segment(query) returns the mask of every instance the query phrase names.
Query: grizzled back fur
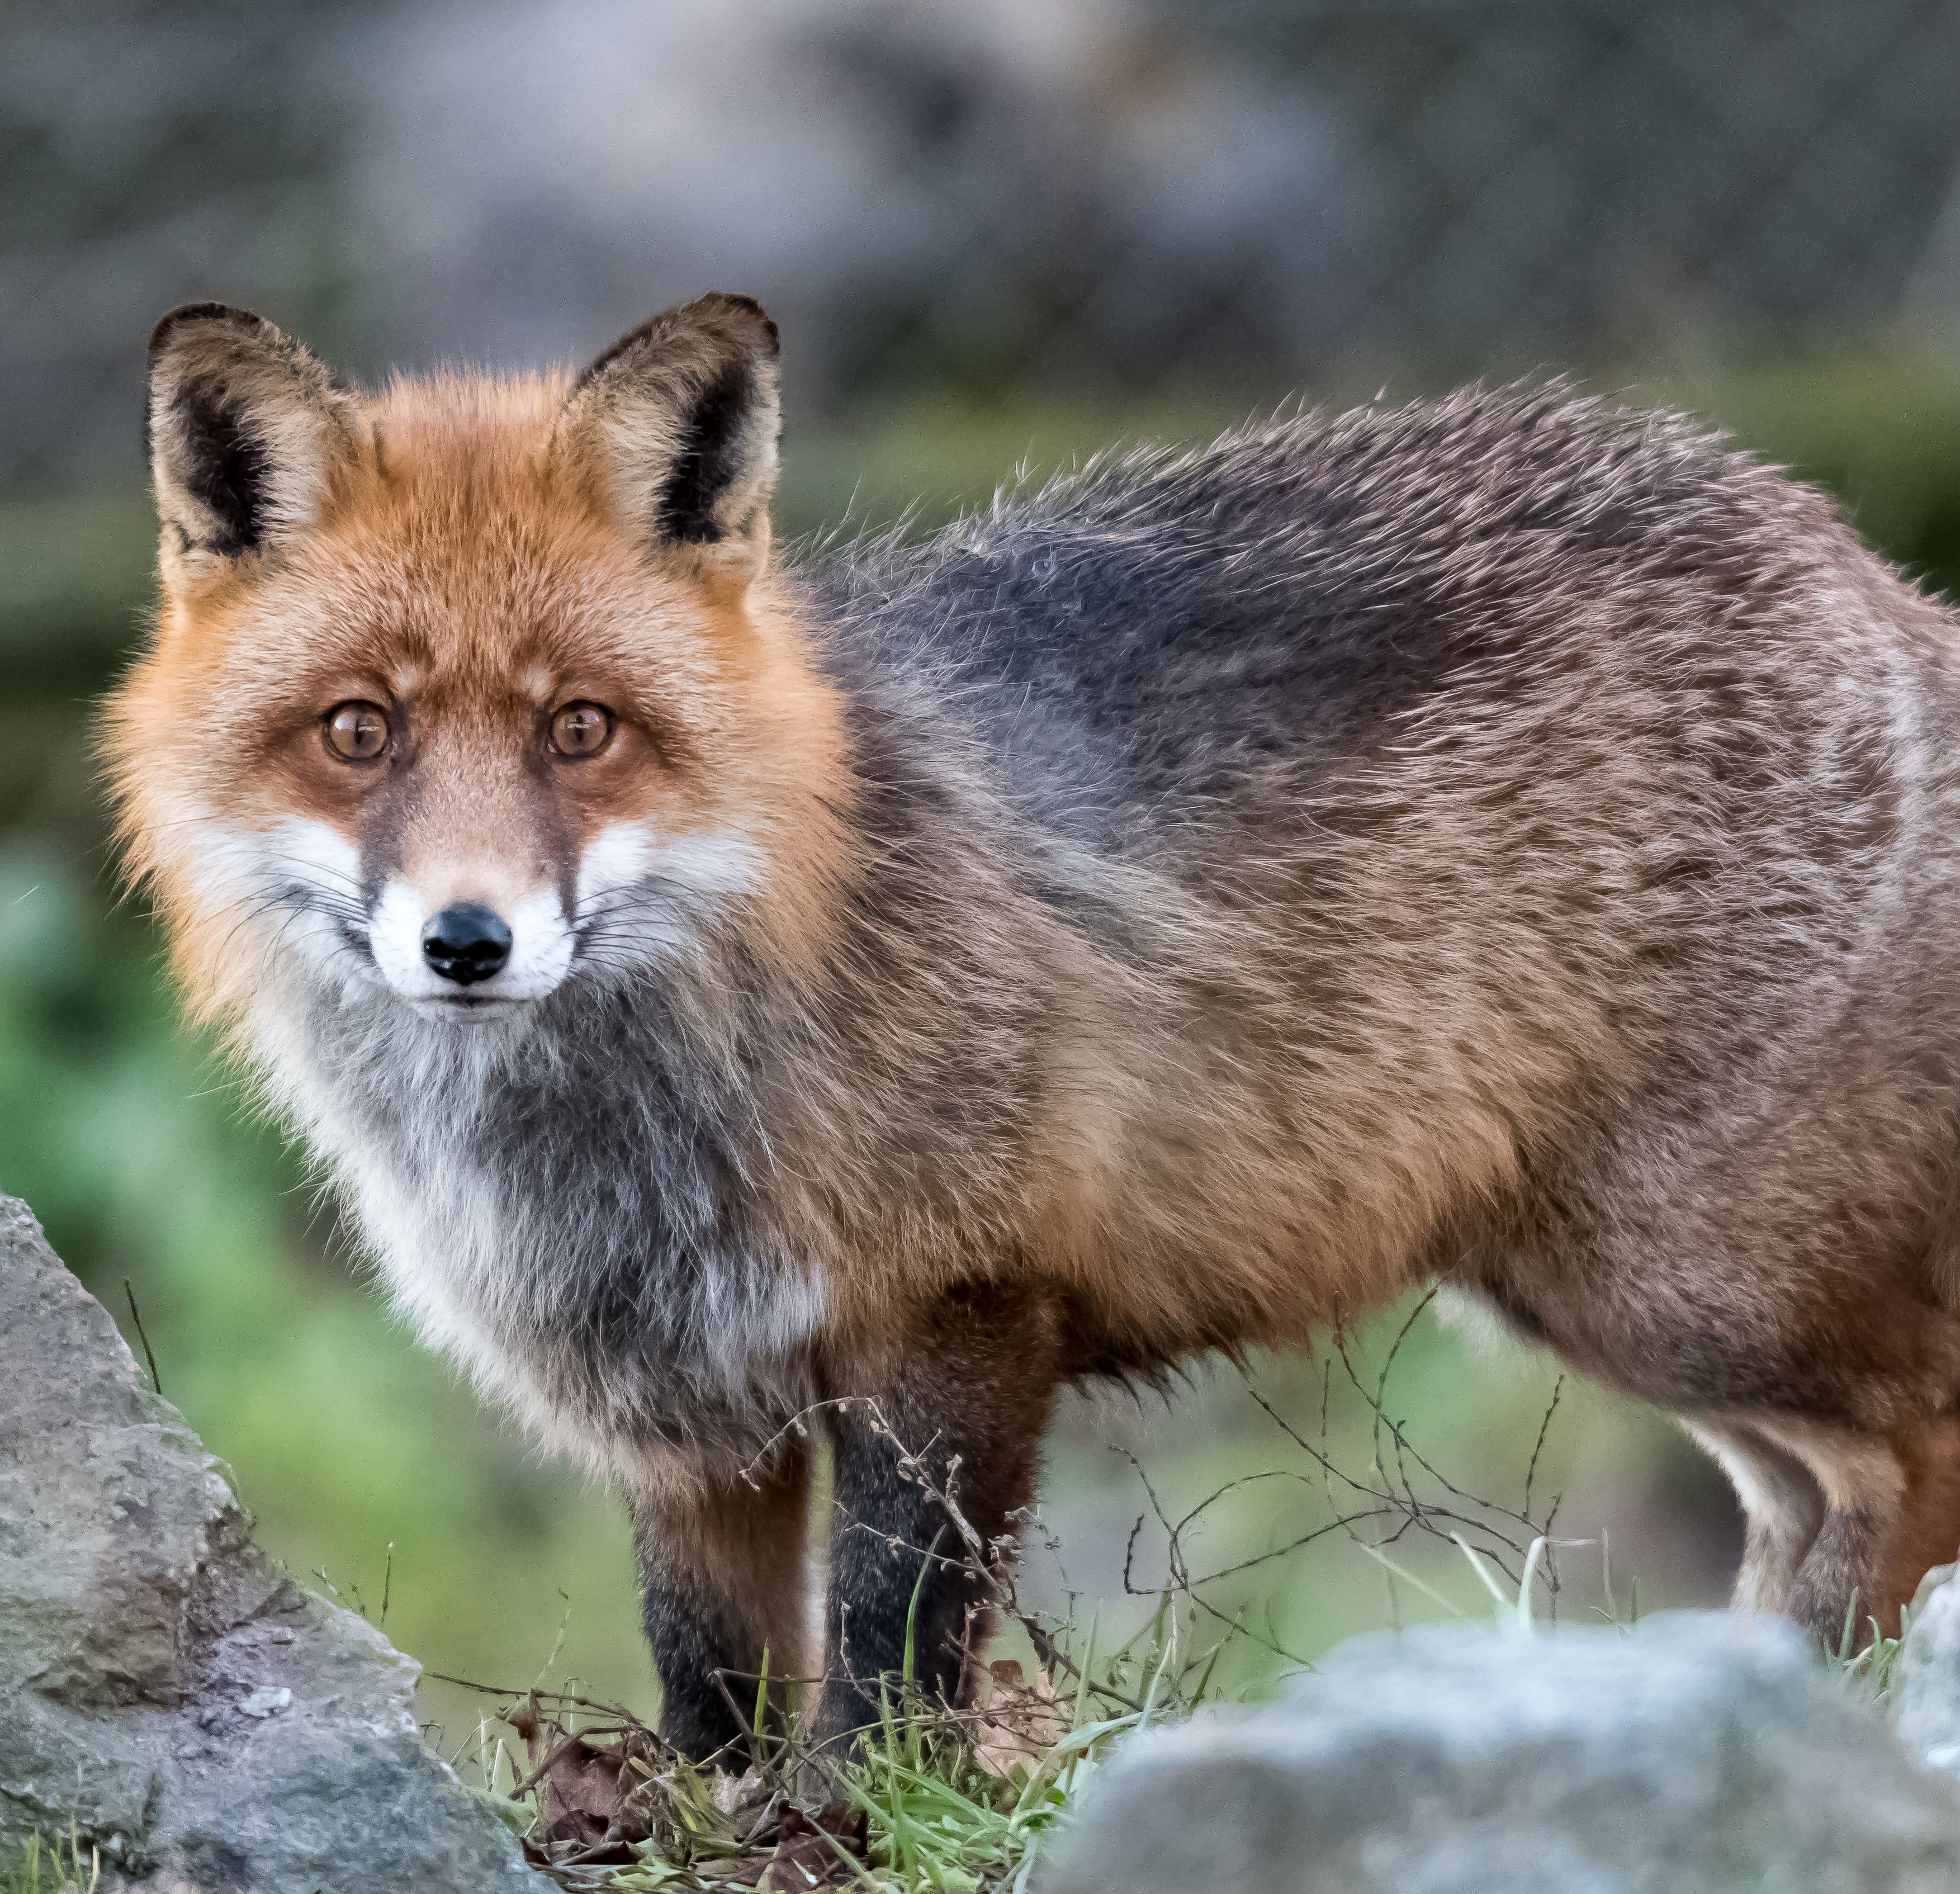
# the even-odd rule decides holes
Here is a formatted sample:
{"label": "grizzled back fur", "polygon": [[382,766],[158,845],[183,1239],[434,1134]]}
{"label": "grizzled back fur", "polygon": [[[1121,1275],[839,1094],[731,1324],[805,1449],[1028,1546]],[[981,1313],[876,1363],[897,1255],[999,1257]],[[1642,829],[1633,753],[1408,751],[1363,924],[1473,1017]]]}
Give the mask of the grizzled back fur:
{"label": "grizzled back fur", "polygon": [[[663,1668],[763,1631],[673,1606],[760,1554],[708,1507],[810,1402],[877,1398],[1001,1473],[981,1495],[998,1521],[1025,1498],[1050,1390],[1070,1377],[1154,1374],[1200,1351],[1290,1343],[1440,1277],[1598,1377],[1682,1413],[1734,1475],[1752,1517],[1746,1595],[1832,1629],[1853,1591],[1881,1610],[1960,1540],[1955,1115],[1960,1100],[1954,618],[1873,559],[1826,502],[1675,418],[1628,413],[1554,385],[1271,422],[1193,451],[1114,457],[913,545],[880,540],[785,561],[769,548],[775,344],[754,305],[724,298],[661,317],[574,383],[403,384],[377,398],[346,395],[276,335],[219,337],[259,379],[238,388],[209,355],[165,368],[189,379],[274,468],[286,438],[305,447],[260,535],[167,536],[163,632],[117,702],[113,751],[136,856],[160,887],[192,992],[221,1013],[347,1189],[396,1292],[488,1386],[638,1495]],[[417,960],[415,930],[458,900],[516,916],[510,973],[458,995]],[[320,762],[320,721],[354,703],[382,720],[377,773]],[[158,476],[168,524],[216,489],[166,429]],[[554,749],[560,705],[609,720],[595,762]]]}

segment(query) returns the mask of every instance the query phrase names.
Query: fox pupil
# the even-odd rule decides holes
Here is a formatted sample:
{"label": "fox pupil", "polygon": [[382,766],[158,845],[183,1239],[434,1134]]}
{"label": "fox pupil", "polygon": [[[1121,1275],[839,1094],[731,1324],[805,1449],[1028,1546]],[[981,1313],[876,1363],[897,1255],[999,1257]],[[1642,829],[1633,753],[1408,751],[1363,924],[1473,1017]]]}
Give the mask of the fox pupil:
{"label": "fox pupil", "polygon": [[551,730],[552,746],[560,753],[568,757],[581,757],[593,755],[603,747],[610,735],[612,721],[610,713],[596,704],[578,703],[561,708],[553,718]]}
{"label": "fox pupil", "polygon": [[369,703],[352,702],[341,705],[329,713],[324,731],[329,747],[343,759],[364,762],[378,756],[388,743],[388,726],[385,714],[377,706]]}

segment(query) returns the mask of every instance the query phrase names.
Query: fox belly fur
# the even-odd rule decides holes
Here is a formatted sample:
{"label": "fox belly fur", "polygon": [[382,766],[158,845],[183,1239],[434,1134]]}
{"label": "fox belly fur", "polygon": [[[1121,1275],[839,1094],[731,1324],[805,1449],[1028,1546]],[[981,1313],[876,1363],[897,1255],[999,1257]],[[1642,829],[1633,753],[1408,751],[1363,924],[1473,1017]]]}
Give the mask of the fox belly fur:
{"label": "fox belly fur", "polygon": [[1750,1518],[1741,1597],[1834,1637],[1851,1601],[1888,1622],[1926,1567],[1960,1550],[1960,1265],[1955,1202],[1960,1039],[1960,648],[1954,618],[1867,552],[1825,501],[1673,419],[1535,387],[1273,422],[1192,452],[1114,457],[912,545],[893,539],[784,559],[768,539],[778,426],[775,331],[752,303],[716,296],[656,317],[575,380],[436,378],[355,393],[269,323],[213,304],[177,312],[154,341],[148,438],[163,530],[157,635],[111,707],[110,750],[134,866],[154,887],[192,1004],[221,1019],[339,1181],[397,1297],[490,1394],[620,1485],[633,1511],[667,1731],[696,1754],[740,1734],[724,1679],[793,1668],[802,1641],[807,1414],[830,1433],[837,1470],[820,1727],[847,1735],[899,1663],[913,1599],[927,1687],[959,1694],[984,1584],[927,1550],[949,1533],[946,1497],[989,1540],[1027,1503],[1055,1389],[1085,1377],[1153,1377],[1203,1351],[1282,1345],[1440,1278],[1586,1372],[1678,1414],[1732,1475]]}

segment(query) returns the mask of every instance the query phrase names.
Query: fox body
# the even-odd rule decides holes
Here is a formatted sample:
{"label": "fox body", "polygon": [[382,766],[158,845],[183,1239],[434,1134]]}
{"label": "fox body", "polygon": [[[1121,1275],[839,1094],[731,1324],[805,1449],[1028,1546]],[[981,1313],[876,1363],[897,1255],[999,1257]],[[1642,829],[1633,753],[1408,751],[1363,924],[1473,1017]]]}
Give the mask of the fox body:
{"label": "fox body", "polygon": [[1287,1345],[1439,1278],[1587,1373],[1680,1414],[1734,1476],[1750,1520],[1742,1596],[1834,1636],[1853,1596],[1882,1618],[1959,1539],[1960,647],[1953,619],[1866,552],[1825,501],[1694,431],[1542,387],[1272,423],[1191,453],[1115,458],[912,545],[880,541],[791,562],[770,555],[777,418],[775,332],[745,299],[712,297],[655,318],[577,379],[411,380],[358,396],[269,325],[215,305],[177,312],[153,343],[149,442],[163,528],[158,629],[111,709],[111,756],[135,865],[154,886],[195,1004],[221,1018],[339,1181],[396,1297],[490,1393],[622,1486],[634,1514],[668,1733],[698,1753],[737,1733],[724,1676],[798,1661],[809,1412],[837,1454],[822,1726],[855,1727],[900,1657],[915,1595],[921,1676],[956,1695],[982,1593],[946,1504],[990,1541],[1028,1500],[1054,1391],[1074,1378],[1154,1376],[1202,1351]]}

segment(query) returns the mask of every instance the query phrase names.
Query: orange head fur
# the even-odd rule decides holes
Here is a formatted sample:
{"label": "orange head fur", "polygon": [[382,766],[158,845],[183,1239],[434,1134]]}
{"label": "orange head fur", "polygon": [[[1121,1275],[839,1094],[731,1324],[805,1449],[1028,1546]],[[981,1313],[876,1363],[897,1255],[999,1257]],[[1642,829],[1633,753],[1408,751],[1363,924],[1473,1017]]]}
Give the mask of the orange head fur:
{"label": "orange head fur", "polygon": [[[513,1013],[552,990],[581,957],[606,965],[609,912],[634,907],[634,952],[677,949],[708,911],[765,929],[781,963],[806,960],[819,937],[844,781],[840,716],[769,574],[768,509],[778,432],[775,329],[752,302],[714,296],[655,318],[578,378],[402,380],[372,397],[343,390],[299,346],[253,316],[203,305],[167,317],[153,342],[149,437],[162,530],[157,635],[110,705],[107,749],[132,863],[155,889],[193,1004],[206,1016],[243,1011],[293,952],[349,981],[383,982],[422,1014],[476,1020]],[[441,927],[460,913],[488,929],[477,957],[444,960]]]}

